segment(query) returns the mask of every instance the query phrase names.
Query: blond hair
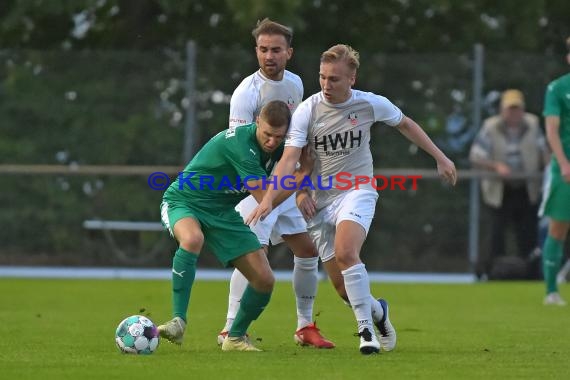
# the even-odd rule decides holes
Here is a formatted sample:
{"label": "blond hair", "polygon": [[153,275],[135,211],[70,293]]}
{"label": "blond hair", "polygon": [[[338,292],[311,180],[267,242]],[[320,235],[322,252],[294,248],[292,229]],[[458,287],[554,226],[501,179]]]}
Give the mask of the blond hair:
{"label": "blond hair", "polygon": [[273,21],[268,18],[265,18],[257,23],[256,27],[252,31],[252,35],[257,43],[259,35],[282,35],[285,39],[288,47],[290,47],[292,43],[293,34],[293,30],[288,27]]}
{"label": "blond hair", "polygon": [[333,46],[326,51],[322,53],[320,63],[326,63],[339,62],[341,61],[346,63],[350,69],[356,71],[359,67],[359,53],[350,46],[343,44],[339,44],[334,46]]}

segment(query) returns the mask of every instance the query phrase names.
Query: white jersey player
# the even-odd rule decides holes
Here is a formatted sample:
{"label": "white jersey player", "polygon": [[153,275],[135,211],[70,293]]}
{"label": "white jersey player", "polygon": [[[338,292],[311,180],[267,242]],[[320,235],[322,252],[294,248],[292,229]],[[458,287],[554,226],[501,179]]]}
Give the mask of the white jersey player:
{"label": "white jersey player", "polygon": [[[456,171],[453,162],[448,159],[414,121],[402,114],[401,110],[384,97],[351,89],[355,82],[359,59],[358,53],[347,45],[335,45],[321,55],[319,78],[322,91],[302,102],[293,116],[283,155],[273,173],[278,179],[293,173],[302,148],[308,144],[314,149],[317,157],[312,177],[322,176],[324,183],[333,178],[332,187],[327,183],[326,189],[316,187],[312,195],[306,192],[297,194],[297,202],[301,211],[309,219],[308,230],[316,243],[323,263],[335,286],[344,282],[348,299],[356,318],[360,339],[360,353],[367,354],[394,350],[396,343],[396,332],[389,319],[388,303],[382,299],[377,300],[371,295],[367,271],[360,259],[360,252],[373,218],[378,195],[371,183],[373,174],[373,165],[370,147],[370,128],[377,121],[397,128],[404,136],[430,154],[436,161],[440,175],[454,185],[456,180]],[[251,226],[266,217],[272,210],[272,202],[283,189],[270,188],[256,210],[246,220]],[[354,180],[353,186],[340,185],[337,180],[339,172]],[[370,180],[357,182],[356,177]],[[379,340],[373,325],[381,336]],[[311,183],[319,183],[315,177]]]}
{"label": "white jersey player", "polygon": [[233,128],[252,123],[255,121],[263,105],[273,100],[280,100],[286,102],[293,113],[301,102],[303,97],[303,84],[301,78],[297,75],[287,70],[283,70],[282,79],[278,80],[273,80],[265,76],[263,71],[260,69],[243,80],[237,87],[232,95],[230,104],[229,127]]}
{"label": "white jersey player", "polygon": [[[254,122],[263,105],[273,100],[280,100],[286,102],[293,113],[302,100],[303,94],[303,85],[300,77],[286,70],[284,71],[282,80],[277,81],[266,78],[261,69],[243,80],[233,93],[231,97],[229,123],[231,129]],[[263,222],[251,227],[263,246],[268,246],[270,242],[274,245],[283,242],[282,236],[299,234],[307,232],[306,223],[295,202],[295,197],[291,196],[274,210]],[[258,205],[253,196],[249,196],[237,205],[236,209],[245,219]]]}
{"label": "white jersey player", "polygon": [[[274,100],[280,100],[287,103],[292,113],[303,99],[303,86],[301,78],[285,69],[286,64],[292,55],[291,41],[293,32],[288,28],[265,18],[252,32],[256,42],[256,51],[260,69],[243,80],[232,95],[230,106],[229,127],[233,128],[254,123],[262,107],[267,103]],[[251,228],[266,249],[270,242],[274,245],[285,241],[294,254],[293,287],[296,295],[297,317],[297,329],[293,337],[298,344],[324,348],[333,348],[334,344],[323,337],[313,321],[313,306],[317,291],[318,275],[318,252],[307,231],[306,221],[297,207],[294,194],[276,208],[264,221]],[[226,324],[218,336],[218,343],[222,344],[236,316],[242,295],[248,283],[245,277],[237,269],[233,272],[230,282],[230,291]],[[236,209],[245,219],[258,205],[253,196],[249,196],[237,205]]]}
{"label": "white jersey player", "polygon": [[[317,210],[321,210],[330,205],[340,197],[346,194],[345,183],[339,183],[337,173],[347,173],[341,178],[354,181],[357,176],[373,178],[373,168],[372,155],[369,148],[370,142],[370,127],[376,122],[382,122],[391,126],[396,126],[402,121],[403,117],[402,111],[385,98],[372,93],[352,90],[349,98],[341,104],[331,104],[326,101],[322,92],[312,95],[302,104],[294,115],[286,142],[286,146],[304,147],[309,142],[316,152],[317,159],[311,183],[322,183],[331,188],[326,191],[315,191],[315,199]],[[362,191],[372,192],[375,204],[377,192],[370,181],[366,182],[360,180],[358,187]],[[323,257],[324,251],[320,250],[320,254],[323,261],[330,256]],[[366,211],[374,213],[374,208]],[[317,175],[321,177],[320,182]]]}

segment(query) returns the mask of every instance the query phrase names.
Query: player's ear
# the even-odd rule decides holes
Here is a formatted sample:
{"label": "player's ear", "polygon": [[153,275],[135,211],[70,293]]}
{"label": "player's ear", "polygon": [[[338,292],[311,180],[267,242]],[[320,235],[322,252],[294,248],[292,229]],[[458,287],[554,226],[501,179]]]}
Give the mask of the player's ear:
{"label": "player's ear", "polygon": [[287,58],[288,60],[292,58],[293,54],[293,48],[291,47],[290,46],[287,50],[288,56]]}
{"label": "player's ear", "polygon": [[356,78],[356,72],[355,72],[351,75],[350,79],[350,83],[352,88],[355,84]]}

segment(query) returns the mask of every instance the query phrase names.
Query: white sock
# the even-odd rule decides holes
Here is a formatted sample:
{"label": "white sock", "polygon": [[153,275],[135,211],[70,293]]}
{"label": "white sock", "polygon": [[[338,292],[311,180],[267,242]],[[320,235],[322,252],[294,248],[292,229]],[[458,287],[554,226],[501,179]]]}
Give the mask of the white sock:
{"label": "white sock", "polygon": [[313,309],[314,301],[317,292],[318,274],[318,257],[306,258],[301,258],[294,256],[293,282],[293,286],[296,297],[297,315],[297,330],[302,328],[312,323]]}
{"label": "white sock", "polygon": [[[383,318],[384,314],[384,312],[378,300],[371,295],[371,305],[372,317],[374,322],[378,322]],[[351,308],[351,304],[348,302],[343,300],[343,301],[347,307]]]}
{"label": "white sock", "polygon": [[349,300],[357,321],[358,327],[358,331],[360,332],[366,327],[373,331],[372,322],[373,324],[371,304],[372,297],[370,293],[370,289],[369,278],[364,264],[360,263],[353,266],[341,272],[343,276],[346,290]]}
{"label": "white sock", "polygon": [[383,318],[384,314],[384,312],[380,304],[380,302],[371,295],[371,308],[373,320],[374,322],[378,322]]}
{"label": "white sock", "polygon": [[236,316],[240,306],[240,302],[244,292],[248,284],[248,281],[242,273],[238,269],[234,269],[230,281],[230,287],[228,304],[227,319],[224,331],[229,331],[234,320]]}

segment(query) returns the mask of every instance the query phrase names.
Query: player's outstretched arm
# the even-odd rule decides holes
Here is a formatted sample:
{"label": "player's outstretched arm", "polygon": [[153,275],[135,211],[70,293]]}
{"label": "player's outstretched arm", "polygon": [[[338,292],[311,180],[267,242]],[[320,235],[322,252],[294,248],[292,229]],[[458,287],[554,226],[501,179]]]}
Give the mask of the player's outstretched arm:
{"label": "player's outstretched arm", "polygon": [[249,225],[256,224],[258,220],[262,220],[271,212],[276,201],[283,200],[285,199],[287,194],[281,194],[287,191],[287,189],[281,187],[281,182],[284,177],[294,175],[295,173],[296,164],[301,156],[301,148],[291,146],[287,146],[284,150],[283,154],[276,166],[273,174],[275,185],[270,185],[258,206],[255,208],[245,220],[245,223]]}
{"label": "player's outstretched arm", "polygon": [[438,173],[442,179],[455,186],[457,179],[457,172],[454,164],[433,142],[421,127],[414,121],[410,118],[405,116],[397,127],[400,132],[409,140],[418,146],[432,156],[436,160]]}

